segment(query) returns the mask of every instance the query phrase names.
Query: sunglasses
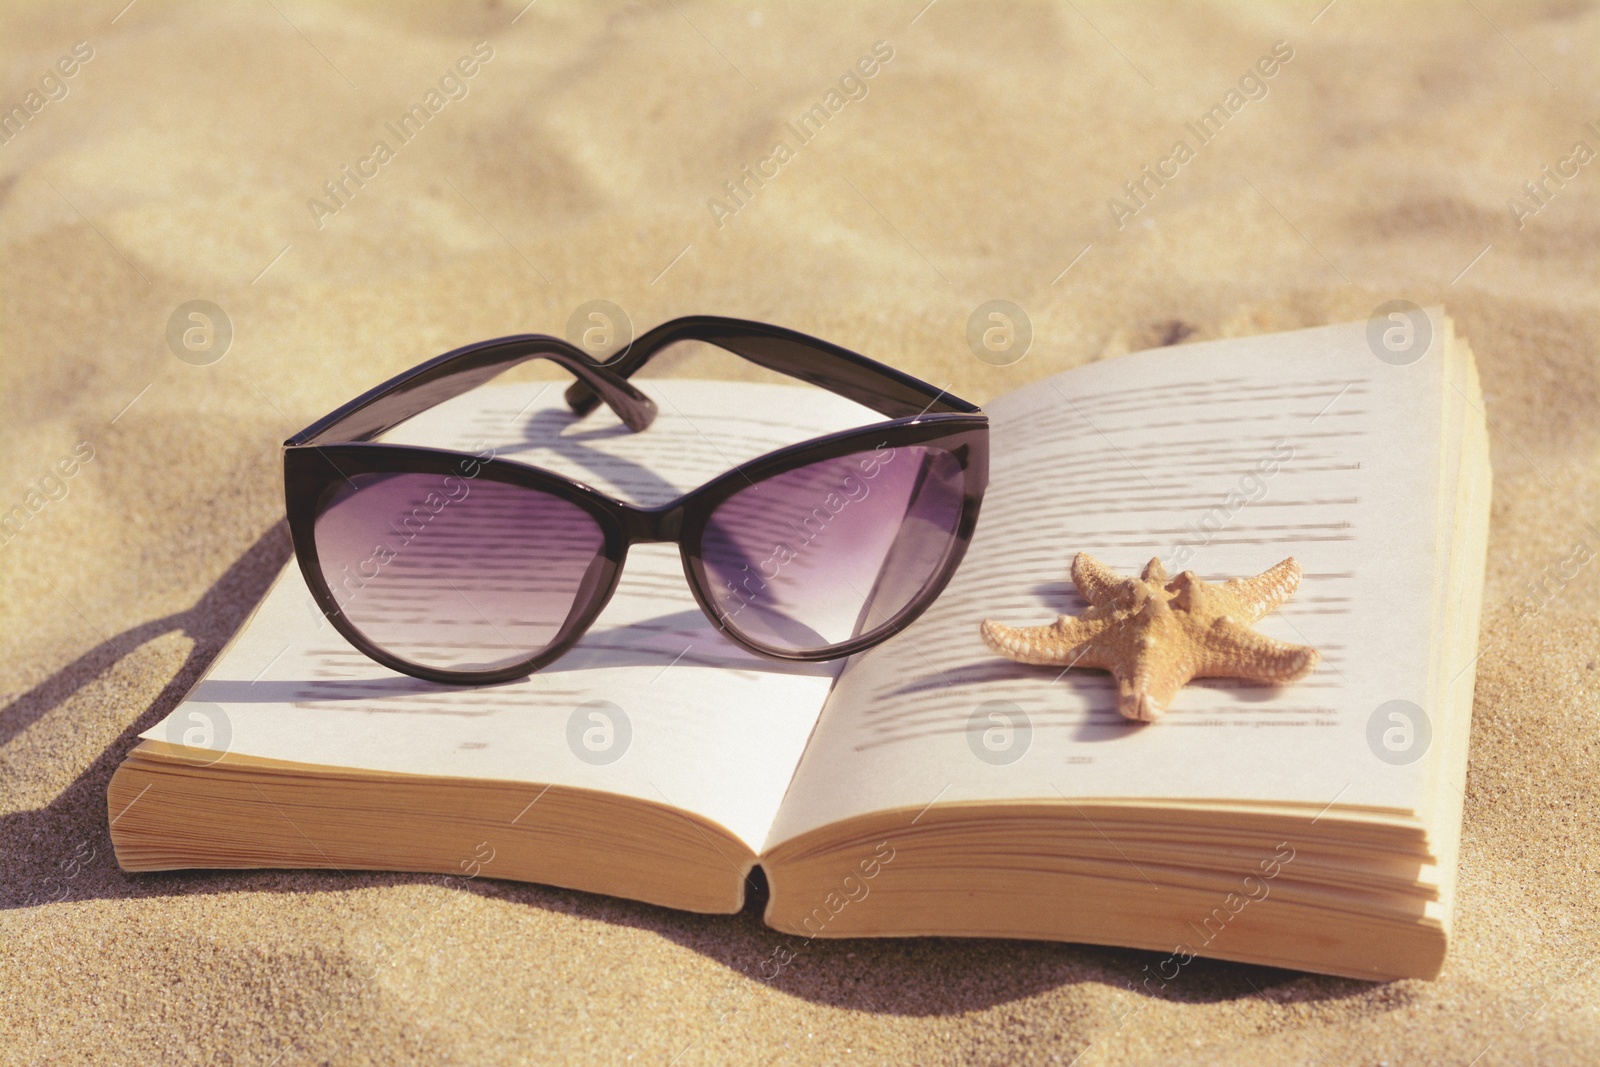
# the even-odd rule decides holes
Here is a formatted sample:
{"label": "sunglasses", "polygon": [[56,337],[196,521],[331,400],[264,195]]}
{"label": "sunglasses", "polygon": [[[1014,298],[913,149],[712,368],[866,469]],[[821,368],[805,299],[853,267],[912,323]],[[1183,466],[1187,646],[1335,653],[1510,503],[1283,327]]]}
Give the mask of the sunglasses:
{"label": "sunglasses", "polygon": [[[299,565],[319,610],[356,649],[391,669],[436,682],[480,684],[518,679],[556,660],[580,639],[614,594],[631,544],[677,543],[689,587],[704,614],[732,641],[755,654],[786,661],[825,661],[864,651],[901,631],[930,606],[959,566],[975,527],[988,475],[988,421],[976,406],[846,349],[781,327],[721,317],[691,316],[660,324],[604,363],[556,336],[518,335],[468,345],[423,363],[341,406],[284,443],[286,512]],[[461,452],[372,441],[398,424],[528,360],[549,359],[577,377],[564,398],[579,418],[603,403],[634,433],[649,428],[657,406],[628,380],[656,354],[681,340],[706,342],[767,368],[830,390],[886,416],[890,421],[830,434],[764,454],[660,507],[636,507],[538,466]]]}

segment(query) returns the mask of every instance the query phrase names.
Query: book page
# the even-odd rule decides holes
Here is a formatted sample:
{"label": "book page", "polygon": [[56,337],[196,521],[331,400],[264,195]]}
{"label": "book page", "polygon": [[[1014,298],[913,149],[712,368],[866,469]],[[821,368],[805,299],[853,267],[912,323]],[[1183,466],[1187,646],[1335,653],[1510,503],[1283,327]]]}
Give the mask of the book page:
{"label": "book page", "polygon": [[[1408,365],[1391,365],[1373,355],[1366,322],[1135,354],[1074,369],[992,403],[992,479],[969,556],[939,603],[902,635],[852,660],[829,700],[767,847],[830,822],[873,811],[1001,799],[1179,798],[1376,806],[1417,811],[1426,761],[1400,766],[1377,757],[1368,742],[1368,717],[1387,700],[1427,701],[1443,370],[1449,323],[1435,311],[1427,354]],[[1145,726],[1121,718],[1108,672],[1022,665],[991,653],[978,636],[981,619],[1032,627],[1085,609],[1070,580],[1069,564],[1083,550],[1125,575],[1136,575],[1152,557],[1211,581],[1260,573],[1289,555],[1299,559],[1305,578],[1288,602],[1256,625],[1266,636],[1319,648],[1323,660],[1311,676],[1280,688],[1224,679],[1197,680],[1179,692],[1162,720]]]}
{"label": "book page", "polygon": [[[443,686],[393,672],[355,650],[323,620],[292,560],[244,630],[173,714],[143,737],[273,759],[413,774],[527,781],[531,801],[547,783],[603,790],[671,805],[713,819],[756,849],[764,838],[840,664],[788,664],[749,655],[717,632],[692,599],[675,544],[632,547],[615,598],[574,649],[526,680],[486,687]],[[561,403],[566,381],[484,386],[414,418],[386,435],[385,441],[485,452],[554,470],[623,500],[647,506],[664,504],[752,457],[816,435],[879,421],[881,415],[822,390],[796,386],[680,380],[639,381],[661,410],[652,428],[634,435],[603,408],[579,421]]]}

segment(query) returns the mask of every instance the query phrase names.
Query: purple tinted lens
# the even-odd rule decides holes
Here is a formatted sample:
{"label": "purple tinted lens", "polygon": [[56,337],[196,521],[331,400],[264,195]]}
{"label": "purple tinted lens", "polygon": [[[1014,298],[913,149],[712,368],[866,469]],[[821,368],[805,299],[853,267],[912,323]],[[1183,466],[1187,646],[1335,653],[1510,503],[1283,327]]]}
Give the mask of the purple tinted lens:
{"label": "purple tinted lens", "polygon": [[517,485],[432,474],[356,474],[343,485],[316,519],[315,538],[321,571],[345,618],[374,645],[408,662],[441,670],[486,671],[528,659],[550,644],[581,598],[585,602],[603,567],[604,534],[591,514],[567,500]]}
{"label": "purple tinted lens", "polygon": [[962,510],[964,481],[961,465],[948,451],[927,444],[871,451],[809,465],[761,481],[719,504],[703,535],[702,560],[716,606],[727,627],[758,643],[786,651],[811,651],[870,634],[892,620],[936,579],[952,549]]}

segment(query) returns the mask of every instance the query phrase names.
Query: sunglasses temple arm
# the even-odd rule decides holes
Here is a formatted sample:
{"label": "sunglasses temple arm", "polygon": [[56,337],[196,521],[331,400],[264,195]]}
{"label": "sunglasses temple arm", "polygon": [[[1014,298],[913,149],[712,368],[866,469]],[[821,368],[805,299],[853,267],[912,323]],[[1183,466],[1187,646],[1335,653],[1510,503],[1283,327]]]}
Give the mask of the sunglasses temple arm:
{"label": "sunglasses temple arm", "polygon": [[453,353],[418,366],[368,391],[295,435],[285,444],[298,445],[370,440],[417,414],[461,394],[519,364],[539,358],[550,359],[577,377],[575,385],[604,401],[627,427],[636,432],[649,428],[658,411],[654,402],[621,376],[588,360],[582,353],[564,351],[565,343],[552,338],[538,341]]}
{"label": "sunglasses temple arm", "polygon": [[625,378],[605,368],[592,365],[586,362],[553,356],[549,356],[574,374],[578,380],[572,384],[583,386],[599,396],[626,426],[633,432],[642,432],[652,424],[658,412],[656,403]]}
{"label": "sunglasses temple arm", "polygon": [[[794,331],[765,324],[711,316],[692,316],[666,322],[636,339],[627,350],[604,365],[622,379],[631,377],[663,349],[679,341],[698,340],[713,344],[760,366],[827,389],[895,419],[933,412],[976,413],[978,407],[883,364],[824,341]],[[581,417],[594,410],[600,399],[582,380],[569,387],[565,397],[570,408]]]}

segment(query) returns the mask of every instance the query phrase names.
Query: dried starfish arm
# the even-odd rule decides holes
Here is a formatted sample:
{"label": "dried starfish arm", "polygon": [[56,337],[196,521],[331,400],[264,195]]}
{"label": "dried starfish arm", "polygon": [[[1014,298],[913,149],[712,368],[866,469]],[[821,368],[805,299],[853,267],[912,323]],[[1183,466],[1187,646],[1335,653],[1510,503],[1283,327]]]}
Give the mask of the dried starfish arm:
{"label": "dried starfish arm", "polygon": [[1113,670],[1118,692],[1118,711],[1125,719],[1142,722],[1153,722],[1159,719],[1178,691],[1189,680],[1189,676],[1181,672],[1154,671],[1147,668],[1137,669],[1131,676]]}
{"label": "dried starfish arm", "polygon": [[1077,552],[1074,557],[1071,566],[1071,577],[1080,595],[1091,605],[1102,605],[1112,601],[1124,580],[1106,565],[1085,552]]}
{"label": "dried starfish arm", "polygon": [[1254,577],[1229,579],[1221,585],[1220,590],[1224,595],[1232,598],[1237,605],[1237,622],[1252,623],[1264,617],[1287,600],[1297,588],[1302,576],[1302,569],[1292,556]]}
{"label": "dried starfish arm", "polygon": [[1043,626],[1014,628],[989,620],[984,620],[981,625],[982,638],[991,650],[1019,662],[1040,665],[1073,665],[1107,670],[1109,664],[1095,642],[1107,626],[1107,621],[1060,616],[1055,623]]}
{"label": "dried starfish arm", "polygon": [[1166,583],[1170,577],[1164,565],[1158,557],[1153,557],[1146,565],[1140,575],[1141,580],[1149,583],[1162,584]]}
{"label": "dried starfish arm", "polygon": [[1212,622],[1201,638],[1193,671],[1193,677],[1238,677],[1260,682],[1278,683],[1296,680],[1308,674],[1321,659],[1316,649],[1287,643],[1265,636],[1229,619],[1219,618]]}

